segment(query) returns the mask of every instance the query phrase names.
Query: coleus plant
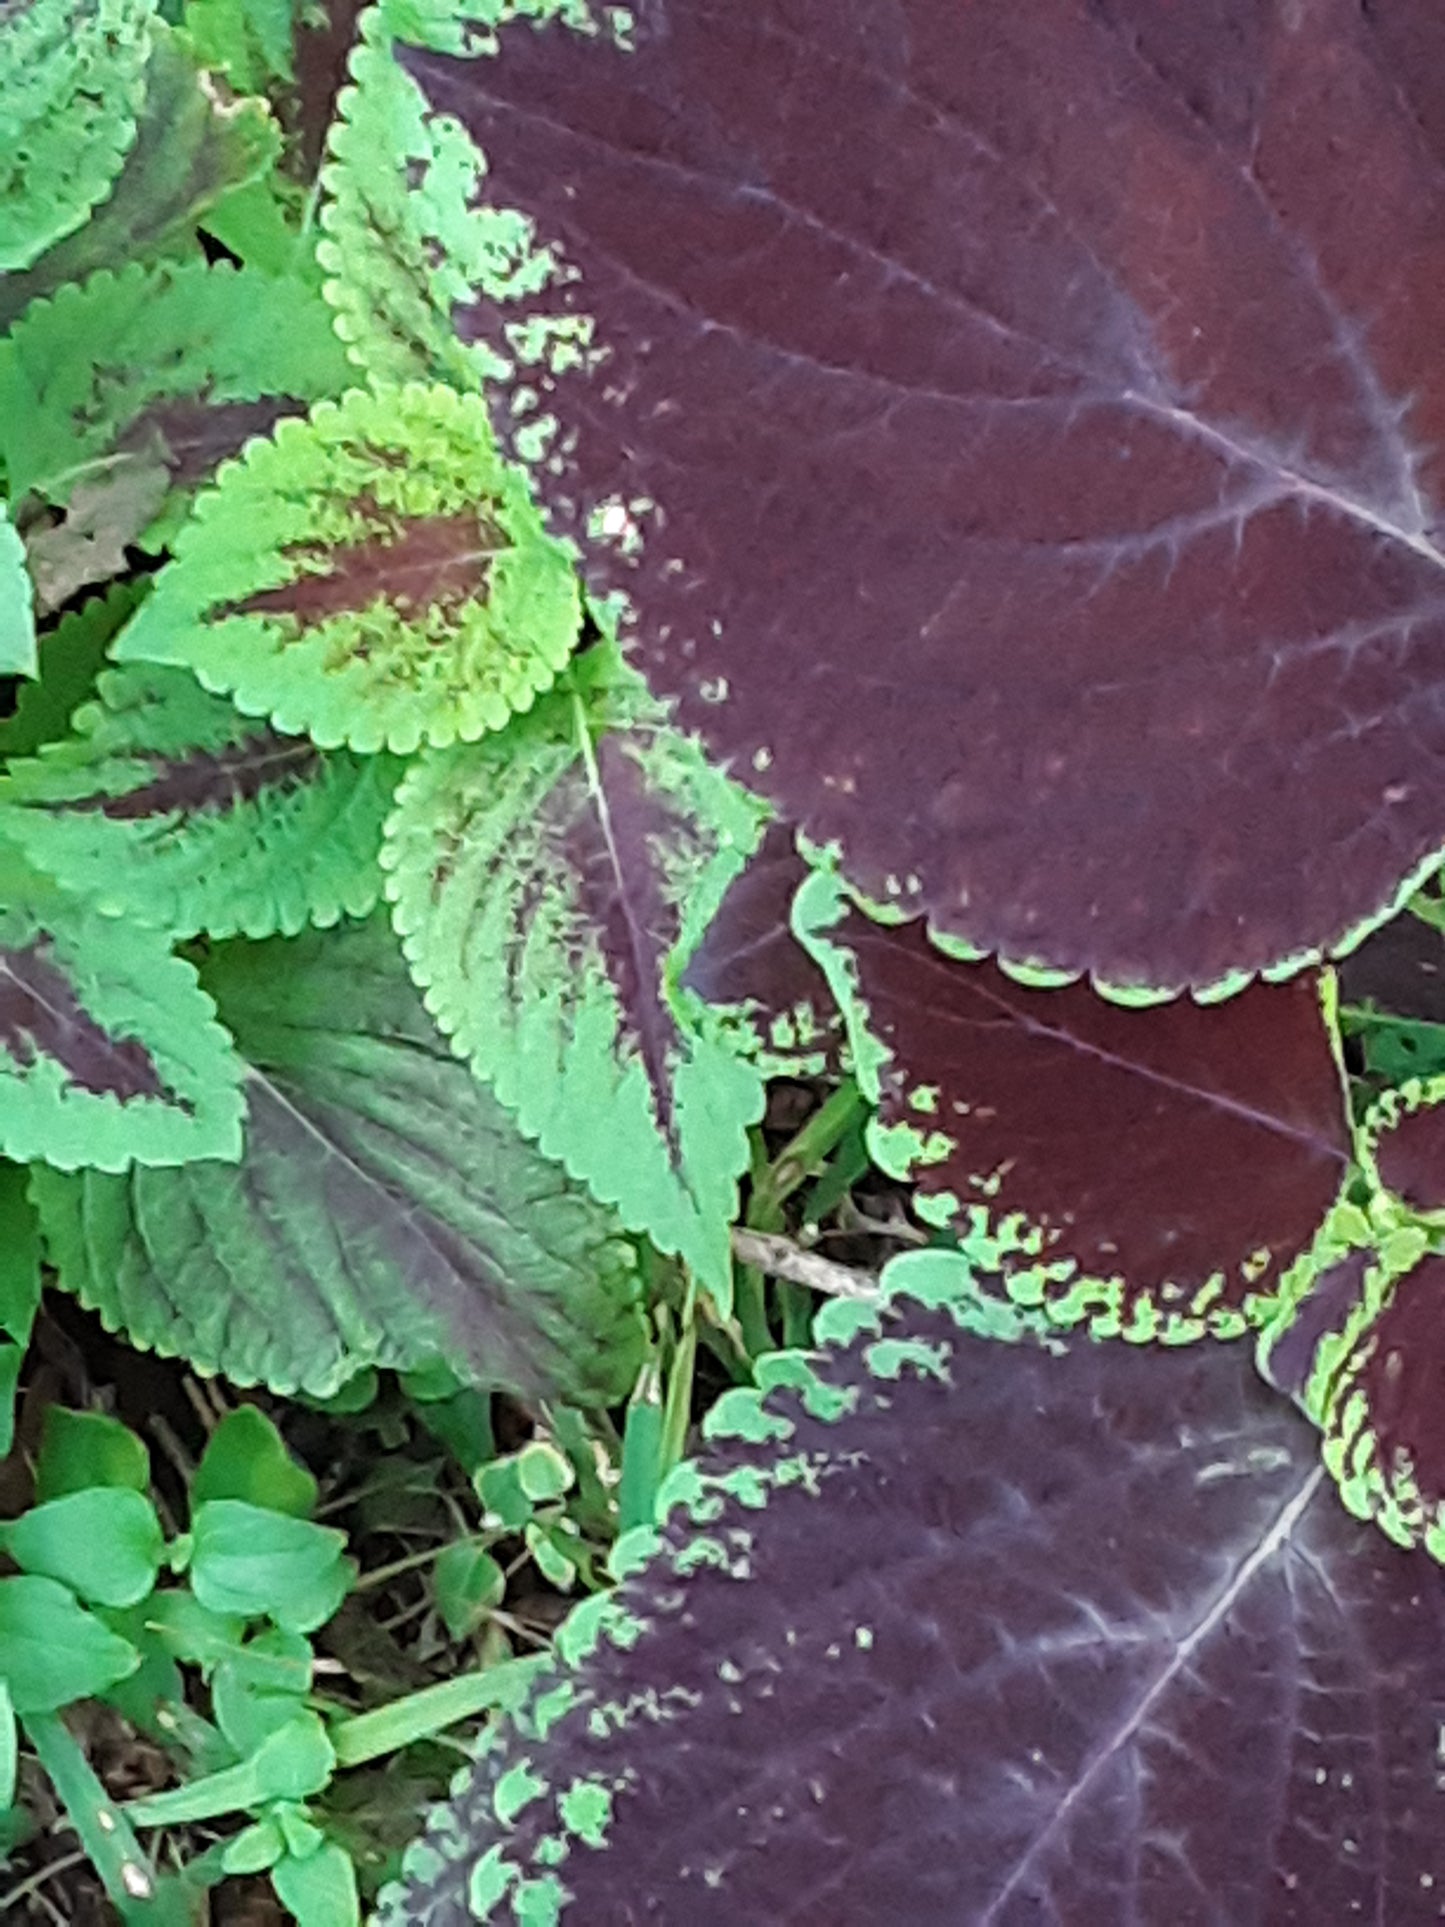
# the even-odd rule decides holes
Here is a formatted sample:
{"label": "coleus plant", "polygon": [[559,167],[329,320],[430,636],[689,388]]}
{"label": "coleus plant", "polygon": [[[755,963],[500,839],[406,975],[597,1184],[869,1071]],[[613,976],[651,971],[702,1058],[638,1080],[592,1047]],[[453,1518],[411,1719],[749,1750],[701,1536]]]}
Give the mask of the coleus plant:
{"label": "coleus plant", "polygon": [[[100,40],[69,34],[62,0],[31,0],[0,23],[29,157],[77,130],[62,195],[30,160],[0,180],[3,667],[28,681],[0,732],[0,1203],[26,1261],[0,1273],[1,1375],[32,1315],[37,1238],[63,1284],[132,1337],[238,1378],[326,1396],[364,1367],[445,1357],[475,1381],[602,1406],[634,1384],[647,1342],[643,1280],[728,1328],[733,1220],[769,1076],[853,1074],[876,1112],[870,1143],[938,1247],[896,1272],[929,1301],[863,1337],[829,1313],[830,1364],[785,1351],[751,1361],[785,1404],[722,1403],[745,1440],[695,1474],[592,1656],[516,1724],[414,1865],[398,1918],[637,1916],[840,1918],[908,1874],[909,1918],[1319,1918],[1323,1911],[1436,1919],[1445,1442],[1438,1427],[1445,1066],[1438,761],[1440,325],[1445,30],[1418,11],[1329,0],[1036,0],[1010,9],[552,0],[393,0],[319,30],[274,9],[192,0],[178,23],[135,0]],[[1287,1743],[1216,1792],[1268,1684]],[[823,1772],[757,1780],[758,1730],[792,1735]],[[844,1625],[859,1571],[900,1589]],[[1118,1533],[1106,1566],[1091,1496],[1103,1486]],[[744,1821],[708,1839],[692,1816],[721,1802]]]}

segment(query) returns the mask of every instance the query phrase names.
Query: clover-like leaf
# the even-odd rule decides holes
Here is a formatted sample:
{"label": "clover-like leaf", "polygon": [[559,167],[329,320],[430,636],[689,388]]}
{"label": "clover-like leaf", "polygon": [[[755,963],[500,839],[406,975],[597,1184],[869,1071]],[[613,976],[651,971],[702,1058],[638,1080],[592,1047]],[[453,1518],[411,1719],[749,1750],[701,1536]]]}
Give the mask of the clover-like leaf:
{"label": "clover-like leaf", "polygon": [[418,758],[403,781],[382,856],[407,959],[439,1024],[531,1136],[664,1250],[680,1252],[722,1301],[730,1289],[728,1227],[736,1212],[736,1178],[747,1162],[746,1128],[762,1114],[762,1080],[733,1050],[719,1020],[677,990],[677,976],[760,831],[757,808],[664,721],[630,675],[620,682],[605,645],[501,737]]}
{"label": "clover-like leaf", "polygon": [[245,1151],[239,1165],[197,1162],[178,1172],[68,1178],[39,1168],[32,1186],[59,1281],[135,1342],[246,1382],[326,1396],[366,1364],[410,1368],[442,1356],[471,1381],[604,1403],[624,1393],[636,1372],[641,1339],[634,1250],[615,1219],[522,1138],[509,1114],[461,1063],[428,1019],[385,918],[320,933],[220,947],[203,973],[247,1063]]}
{"label": "clover-like leaf", "polygon": [[170,953],[162,936],[106,918],[17,871],[8,858],[0,910],[0,1153],[18,1161],[40,1158],[66,1172],[85,1166],[116,1173],[133,1164],[171,1166],[196,1158],[233,1160],[241,1150],[241,1066],[191,965]]}
{"label": "clover-like leaf", "polygon": [[1182,1000],[1152,1008],[1122,1009],[1078,985],[1043,991],[1022,986],[990,962],[968,963],[943,955],[917,926],[885,927],[850,905],[835,877],[820,871],[797,898],[798,929],[827,970],[846,1015],[861,1083],[881,1105],[873,1152],[893,1175],[916,1181],[919,1214],[958,1229],[981,1262],[1004,1271],[1019,1301],[1042,1304],[1063,1324],[1089,1319],[1095,1332],[1143,1339],[1235,1334],[1265,1315],[1288,1268],[1308,1250],[1348,1175],[1350,1141],[1341,1076],[1313,980],[1255,986],[1216,1008]]}
{"label": "clover-like leaf", "polygon": [[110,188],[136,135],[136,121],[145,93],[145,69],[156,10],[155,0],[20,0],[0,13],[0,273],[27,268],[46,248],[81,224]]}
{"label": "clover-like leaf", "polygon": [[279,418],[347,386],[348,363],[325,304],[307,279],[192,261],[101,272],[34,305],[0,345],[0,460],[13,498],[32,493],[64,505],[78,477],[99,467],[160,461],[175,488],[194,489],[251,436],[269,432]]}
{"label": "clover-like leaf", "polygon": [[627,637],[655,692],[819,845],[835,843],[854,886],[984,953],[1129,989],[1224,988],[1343,948],[1438,860],[1445,834],[1445,776],[1434,713],[1445,616],[1445,381],[1437,237],[1445,226],[1445,151],[1436,106],[1445,57],[1432,8],[1277,0],[1035,0],[1028,6],[813,0],[689,8],[658,1],[631,11],[567,5],[485,8],[495,46],[403,54],[433,113],[458,120],[484,157],[483,206],[513,212],[526,247],[507,300],[490,288],[457,310],[458,333],[510,365],[488,388],[499,433],[530,468],[555,530],[583,548],[590,588],[627,599]]}
{"label": "clover-like leaf", "polygon": [[381,830],[402,770],[399,758],[319,751],[307,737],[285,737],[209,692],[184,670],[138,664],[101,675],[98,702],[84,707],[73,720],[77,735],[11,767],[0,785],[0,828],[31,862],[105,913],[156,926],[173,935],[268,936],[366,914],[379,898]]}
{"label": "clover-like leaf", "polygon": [[772,1395],[734,1394],[705,1458],[678,1479],[661,1541],[610,1602],[590,1601],[560,1632],[561,1661],[496,1735],[380,1907],[384,1927],[546,1919],[577,1923],[650,1918],[713,1927],[744,1921],[911,1922],[1300,1921],[1369,1917],[1420,1926],[1437,1918],[1445,1861],[1435,1823],[1445,1643],[1445,1575],[1346,1516],[1318,1462],[1314,1431],[1228,1347],[1159,1355],[1083,1342],[1059,1357],[1027,1335],[1004,1345],[970,1333],[954,1254],[914,1254],[888,1270],[895,1315],[880,1327],[856,1307],[823,1316],[832,1351],[759,1361]]}
{"label": "clover-like leaf", "polygon": [[272,441],[255,443],[200,501],[151,597],[116,646],[118,660],[185,664],[249,713],[267,715],[283,731],[309,733],[321,746],[402,751],[475,739],[527,706],[566,662],[579,628],[581,602],[565,552],[544,536],[521,478],[498,459],[481,402],[445,387],[414,386],[352,392],[339,404],[324,401],[307,421],[282,421]]}

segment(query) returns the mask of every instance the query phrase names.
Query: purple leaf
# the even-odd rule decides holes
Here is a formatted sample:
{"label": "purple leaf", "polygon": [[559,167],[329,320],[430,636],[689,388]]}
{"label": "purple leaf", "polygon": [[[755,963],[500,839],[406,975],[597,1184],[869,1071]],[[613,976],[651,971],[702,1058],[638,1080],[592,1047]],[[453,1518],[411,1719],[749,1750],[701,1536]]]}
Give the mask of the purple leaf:
{"label": "purple leaf", "polygon": [[791,828],[776,822],[769,824],[758,849],[725,895],[682,977],[683,985],[714,1006],[735,1008],[744,1014],[754,1032],[751,1046],[772,1070],[796,1071],[837,1068],[841,1025],[826,978],[791,930],[792,898],[811,872],[797,852]]}
{"label": "purple leaf", "polygon": [[848,1006],[854,1056],[877,1083],[881,1123],[874,1151],[896,1176],[916,1179],[922,1216],[959,1227],[986,1262],[1008,1272],[1013,1291],[1066,1323],[1092,1317],[1097,1331],[1143,1337],[1236,1333],[1269,1302],[1286,1268],[1308,1248],[1340,1190],[1348,1166],[1349,1140],[1342,1084],[1311,977],[1283,986],[1255,985],[1216,1008],[1183,1000],[1148,1009],[1122,1009],[1079,985],[1051,990],[1026,989],[989,962],[968,964],[943,956],[916,925],[888,928],[839,903],[830,879],[818,877],[799,914]]}
{"label": "purple leaf", "polygon": [[513,367],[492,389],[498,428],[531,467],[556,529],[581,543],[594,590],[623,592],[639,663],[688,724],[818,843],[838,842],[847,877],[866,894],[988,953],[1129,987],[1215,986],[1334,949],[1387,911],[1445,843],[1445,729],[1437,662],[1445,640],[1445,381],[1441,381],[1445,30],[1423,9],[1336,0],[1035,0],[1027,7],[774,0],[738,7],[641,0],[621,41],[601,5],[589,34],[529,18],[502,25],[495,58],[412,51],[406,61],[436,111],[456,115],[485,154],[487,198],[532,222],[532,257],[457,321]]}
{"label": "purple leaf", "polygon": [[575,1658],[482,1756],[476,1775],[409,1859],[410,1883],[380,1910],[387,1927],[457,1927],[475,1917],[521,1920],[525,1900],[562,1897],[561,1924],[794,1922],[801,1927],[1176,1923],[1438,1922],[1445,1869],[1439,1822],[1440,1727],[1445,1705],[1445,1576],[1346,1516],[1318,1463],[1314,1430],[1258,1382],[1240,1352],[1213,1347],[1158,1358],[1085,1343],[1061,1359],[1032,1344],[990,1345],[915,1307],[902,1322],[793,1380],[701,1464],[690,1520],[674,1511],[661,1551],[624,1587],[591,1652],[580,1627],[562,1649]]}

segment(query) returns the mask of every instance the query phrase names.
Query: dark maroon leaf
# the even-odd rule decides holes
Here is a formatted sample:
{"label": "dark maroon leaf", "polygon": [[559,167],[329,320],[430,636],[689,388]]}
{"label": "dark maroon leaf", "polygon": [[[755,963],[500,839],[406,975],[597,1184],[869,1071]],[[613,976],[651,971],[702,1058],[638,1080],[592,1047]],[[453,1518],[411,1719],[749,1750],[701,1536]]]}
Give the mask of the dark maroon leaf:
{"label": "dark maroon leaf", "polygon": [[1403,912],[1372,935],[1339,966],[1341,1031],[1360,1054],[1359,1064],[1375,1088],[1445,1071],[1445,941],[1439,928],[1417,915]]}
{"label": "dark maroon leaf", "polygon": [[829,1424],[787,1393],[769,1406],[784,1436],[766,1444],[730,1442],[703,1463],[703,1526],[672,1518],[662,1553],[620,1590],[620,1644],[607,1637],[502,1738],[409,1861],[411,1883],[380,1912],[387,1927],[454,1927],[476,1918],[524,1919],[518,1878],[560,1886],[562,1927],[640,1923],[1040,1927],[1282,1927],[1361,1919],[1413,1927],[1440,1920],[1445,1879],[1439,1771],[1445,1696],[1445,1575],[1346,1516],[1318,1463],[1315,1432],[1225,1347],[1159,1357],[1085,1344],[1063,1358],[961,1336],[945,1314],[913,1312],[904,1329],[947,1359],[948,1372],[889,1371],[883,1348],[861,1344],[821,1368],[809,1405],[846,1393],[845,1415]]}
{"label": "dark maroon leaf", "polygon": [[1443,1093],[1432,1084],[1387,1097],[1376,1114],[1371,1136],[1371,1155],[1380,1183],[1414,1212],[1435,1212],[1445,1210],[1445,1109],[1439,1101]]}
{"label": "dark maroon leaf", "polygon": [[775,821],[768,826],[758,850],[728,890],[683,975],[683,985],[713,1005],[739,1008],[751,1017],[762,1053],[781,1068],[802,1060],[837,1067],[842,1024],[823,973],[791,931],[791,907],[796,891],[811,872],[796,851],[793,831]]}
{"label": "dark maroon leaf", "polygon": [[122,1103],[148,1097],[189,1113],[190,1105],[162,1081],[153,1058],[138,1037],[121,1035],[100,1025],[83,1004],[73,978],[55,962],[50,940],[43,936],[21,946],[0,949],[0,1053],[22,1069],[30,1069],[41,1059],[55,1063],[67,1085],[96,1095],[109,1094]]}
{"label": "dark maroon leaf", "polygon": [[335,118],[337,97],[346,80],[348,59],[357,37],[357,26],[364,0],[326,0],[324,7],[298,22],[295,45],[296,86],[293,96],[283,103],[283,117],[296,143],[296,166],[306,179],[314,176],[322,158],[327,134]]}
{"label": "dark maroon leaf", "polygon": [[[1445,639],[1445,176],[1442,31],[1434,12],[1404,0],[1033,0],[1026,6],[764,0],[745,6],[640,0],[625,39],[526,18],[502,26],[498,57],[407,56],[432,105],[461,119],[486,155],[488,198],[527,215],[554,271],[511,280],[536,292],[463,308],[457,325],[516,363],[493,391],[498,429],[530,464],[557,528],[583,545],[592,585],[630,598],[632,643],[656,690],[817,842],[838,841],[850,881],[983,951],[1132,986],[1213,985],[1338,946],[1388,908],[1445,843],[1445,717],[1437,664]],[[574,326],[533,356],[515,324],[550,315],[592,326],[581,356]]]}
{"label": "dark maroon leaf", "polygon": [[164,463],[173,485],[193,488],[210,479],[223,460],[239,451],[251,437],[269,434],[281,418],[306,411],[306,403],[287,396],[272,396],[259,400],[215,401],[199,398],[156,403],[139,414],[118,443],[120,452],[154,456]]}
{"label": "dark maroon leaf", "polygon": [[1343,1332],[1363,1299],[1366,1277],[1375,1254],[1367,1248],[1353,1248],[1324,1264],[1289,1317],[1268,1333],[1261,1348],[1260,1366],[1267,1381],[1311,1414],[1319,1409],[1322,1395],[1326,1397],[1331,1377],[1328,1361],[1321,1357],[1320,1346]]}
{"label": "dark maroon leaf", "polygon": [[[831,933],[857,982],[855,1022],[882,1046],[880,1151],[896,1175],[916,1178],[923,1214],[958,1226],[988,1261],[1009,1271],[1013,1289],[1066,1322],[1093,1316],[1097,1327],[1141,1337],[1236,1332],[1270,1300],[1285,1269],[1307,1249],[1339,1192],[1350,1154],[1342,1087],[1312,977],[1281,986],[1256,985],[1216,1008],[1180,1001],[1149,1009],[1119,1009],[1083,987],[1025,989],[991,963],[967,964],[942,956],[917,925],[886,929],[851,908]],[[869,1061],[867,1041],[854,1036],[854,1058]]]}

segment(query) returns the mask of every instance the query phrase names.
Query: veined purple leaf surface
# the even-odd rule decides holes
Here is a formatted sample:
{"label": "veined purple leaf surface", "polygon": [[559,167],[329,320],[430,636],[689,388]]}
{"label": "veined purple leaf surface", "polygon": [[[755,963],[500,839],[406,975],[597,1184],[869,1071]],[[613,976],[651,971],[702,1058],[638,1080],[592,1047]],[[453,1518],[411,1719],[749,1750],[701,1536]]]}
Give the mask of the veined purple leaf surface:
{"label": "veined purple leaf surface", "polygon": [[531,273],[458,313],[458,327],[512,364],[493,391],[498,428],[531,467],[556,527],[582,544],[593,587],[626,597],[632,645],[656,691],[818,843],[837,843],[851,883],[980,951],[1125,987],[1217,986],[1330,951],[1386,912],[1445,842],[1445,717],[1436,662],[1445,639],[1445,122],[1445,28],[1428,8],[1337,0],[1063,0],[943,7],[930,0],[761,0],[747,7],[639,0],[622,32],[603,6],[504,23],[493,56],[406,55],[433,108],[460,119],[486,156],[487,200],[531,222]]}
{"label": "veined purple leaf surface", "polygon": [[1018,984],[991,962],[965,963],[942,954],[917,926],[883,927],[846,902],[833,878],[819,873],[798,898],[797,928],[826,968],[848,1019],[853,1057],[880,1106],[874,1153],[894,1175],[916,1181],[919,1214],[958,1229],[982,1262],[1006,1272],[1013,1293],[1067,1324],[1090,1319],[1096,1332],[1141,1338],[1236,1334],[1268,1305],[1288,1267],[1310,1247],[1346,1179],[1351,1151],[1343,1085],[1313,979],[1251,987],[1216,1008],[1181,1000],[1153,1008],[1122,1009],[1078,985],[1043,991]]}
{"label": "veined purple leaf surface", "polygon": [[581,1628],[549,1690],[482,1757],[474,1778],[408,1859],[409,1883],[380,1915],[385,1924],[534,1919],[525,1908],[551,1900],[565,1927],[664,1921],[703,1927],[786,1920],[799,1926],[1100,1927],[1103,1922],[1259,1927],[1366,1919],[1411,1927],[1439,1921],[1445,1874],[1439,1747],[1445,1693],[1445,1575],[1346,1516],[1318,1461],[1315,1432],[1227,1347],[1157,1357],[1085,1343],[1059,1358],[1029,1341],[1005,1347],[959,1333],[948,1314],[914,1309],[777,1392],[701,1463],[689,1517],[674,1510],[659,1553],[620,1589],[616,1616],[589,1653]]}

